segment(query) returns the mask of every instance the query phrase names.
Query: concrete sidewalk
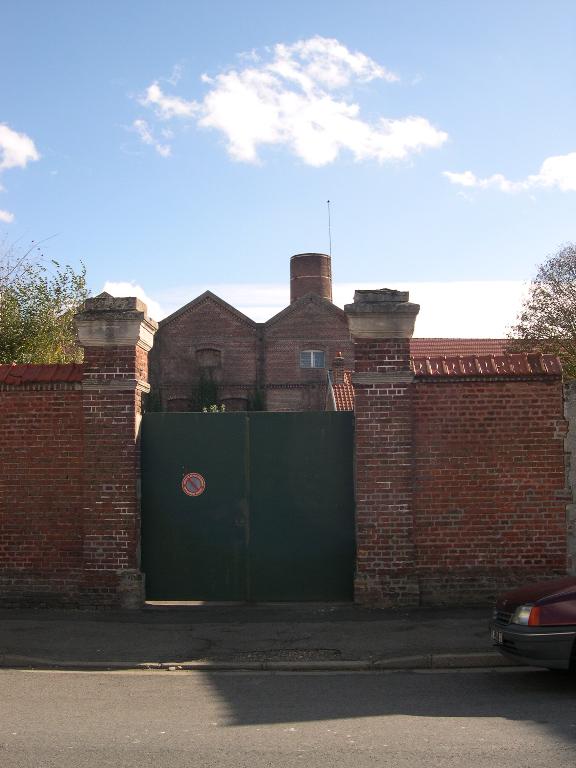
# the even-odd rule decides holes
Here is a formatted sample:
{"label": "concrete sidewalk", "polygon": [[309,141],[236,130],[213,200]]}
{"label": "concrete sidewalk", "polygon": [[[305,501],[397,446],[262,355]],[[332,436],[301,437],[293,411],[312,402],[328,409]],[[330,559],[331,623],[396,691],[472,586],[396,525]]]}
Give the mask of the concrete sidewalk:
{"label": "concrete sidewalk", "polygon": [[169,668],[188,669],[376,669],[481,666],[501,666],[507,663],[492,649],[488,633],[489,609],[468,608],[391,610],[379,611],[363,609],[352,605],[319,604],[245,605],[183,605],[150,606],[138,611],[93,612],[53,610],[0,610],[0,666],[75,669]]}

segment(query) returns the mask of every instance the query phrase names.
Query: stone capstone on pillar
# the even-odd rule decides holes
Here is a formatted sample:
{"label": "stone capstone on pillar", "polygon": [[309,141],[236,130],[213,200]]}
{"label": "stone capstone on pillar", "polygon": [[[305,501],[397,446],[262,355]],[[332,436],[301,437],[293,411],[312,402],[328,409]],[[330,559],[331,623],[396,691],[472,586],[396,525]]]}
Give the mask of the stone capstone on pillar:
{"label": "stone capstone on pillar", "polygon": [[345,305],[345,311],[348,317],[349,327],[353,338],[371,338],[375,339],[390,338],[397,338],[410,339],[413,334],[416,317],[420,309],[420,305],[409,302],[409,293],[405,291],[400,291],[385,288],[376,290],[356,290],[354,296],[354,303]]}
{"label": "stone capstone on pillar", "polygon": [[158,327],[158,323],[147,316],[147,305],[135,297],[114,297],[104,291],[97,296],[86,300],[82,309],[75,317],[78,339],[81,346],[85,347],[100,346],[137,346],[148,352],[152,347],[154,335]]}

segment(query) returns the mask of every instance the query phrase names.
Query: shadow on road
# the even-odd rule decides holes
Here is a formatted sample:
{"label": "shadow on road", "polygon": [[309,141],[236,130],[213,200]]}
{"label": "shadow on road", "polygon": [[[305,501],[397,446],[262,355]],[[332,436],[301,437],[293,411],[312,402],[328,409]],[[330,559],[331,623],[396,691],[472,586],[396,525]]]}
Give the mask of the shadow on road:
{"label": "shadow on road", "polygon": [[300,722],[383,716],[404,716],[434,718],[488,718],[537,723],[568,745],[576,743],[576,680],[561,673],[520,669],[516,670],[372,674],[262,675],[258,676],[218,673],[204,673],[215,691],[226,703],[230,716],[230,725],[249,725]]}

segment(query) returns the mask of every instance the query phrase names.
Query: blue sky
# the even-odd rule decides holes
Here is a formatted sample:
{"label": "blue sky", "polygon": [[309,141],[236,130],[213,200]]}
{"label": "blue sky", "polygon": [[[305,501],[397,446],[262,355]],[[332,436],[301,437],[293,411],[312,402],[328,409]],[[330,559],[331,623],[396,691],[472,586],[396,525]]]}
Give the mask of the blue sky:
{"label": "blue sky", "polygon": [[572,0],[483,2],[401,1],[209,1],[20,0],[1,4],[3,35],[0,58],[0,234],[9,242],[49,239],[45,254],[68,264],[86,263],[91,291],[142,292],[158,316],[172,311],[209,287],[260,321],[287,303],[289,255],[328,249],[326,199],[331,199],[335,296],[338,303],[351,300],[354,287],[408,287],[422,306],[418,335],[500,335],[514,318],[522,286],[543,259],[574,236],[576,189],[576,5]]}

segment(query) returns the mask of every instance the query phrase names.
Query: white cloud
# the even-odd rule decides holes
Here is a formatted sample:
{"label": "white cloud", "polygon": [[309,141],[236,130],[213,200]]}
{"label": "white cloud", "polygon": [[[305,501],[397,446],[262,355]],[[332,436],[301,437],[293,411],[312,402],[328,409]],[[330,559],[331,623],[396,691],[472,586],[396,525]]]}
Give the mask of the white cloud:
{"label": "white cloud", "polygon": [[155,138],[151,129],[147,122],[141,119],[138,119],[133,122],[132,126],[144,144],[153,146],[158,153],[163,157],[168,157],[171,153],[171,149],[170,145],[161,143]]}
{"label": "white cloud", "polygon": [[519,181],[511,181],[501,174],[495,174],[489,177],[480,178],[470,171],[459,173],[447,171],[443,172],[450,182],[464,187],[484,189],[494,188],[507,193],[512,193],[539,188],[556,188],[562,191],[576,191],[576,151],[565,155],[552,156],[544,160],[537,174],[529,175],[526,179]]}
{"label": "white cloud", "polygon": [[254,320],[258,322],[264,321],[286,307],[289,302],[289,286],[282,284],[249,284],[210,283],[206,284],[190,284],[161,291],[157,297],[165,312],[161,318],[171,314],[207,290],[211,291]]}
{"label": "white cloud", "polygon": [[[237,161],[258,163],[258,149],[265,145],[283,145],[305,163],[312,166],[321,166],[334,162],[343,150],[349,151],[356,160],[375,160],[379,163],[403,159],[422,150],[441,146],[448,138],[446,133],[437,129],[423,116],[410,116],[394,119],[383,117],[372,123],[361,119],[359,105],[350,100],[348,91],[354,86],[378,79],[390,82],[398,80],[397,76],[361,52],[353,52],[336,40],[317,36],[291,45],[279,44],[267,51],[265,60],[253,53],[243,59],[244,68],[231,69],[214,77],[202,76],[202,81],[210,87],[202,102],[164,94],[157,80],[149,86],[139,103],[153,109],[160,120],[179,118],[195,119],[198,126],[219,131],[226,137],[228,153]],[[334,93],[346,88],[346,96],[337,98]]]}
{"label": "white cloud", "polygon": [[14,214],[8,211],[0,209],[0,222],[7,223],[11,223],[13,222],[15,217]]}
{"label": "white cloud", "polygon": [[140,103],[144,106],[150,106],[154,107],[157,115],[163,119],[169,119],[175,117],[193,117],[199,109],[199,105],[194,101],[187,101],[179,97],[167,96],[163,93],[157,81],[156,81],[147,88],[145,96],[140,99]]}
{"label": "white cloud", "polygon": [[23,133],[19,133],[13,130],[6,124],[0,124],[0,171],[16,167],[25,168],[28,162],[39,160],[40,156],[37,150],[32,139]]}
{"label": "white cloud", "polygon": [[[353,302],[354,291],[359,288],[365,289],[386,287],[410,292],[410,300],[421,305],[421,309],[416,322],[415,336],[424,337],[503,338],[514,323],[527,287],[523,281],[483,281],[368,283],[359,281],[355,283],[335,283],[333,287],[333,302],[340,307]],[[206,285],[190,285],[162,291],[157,297],[165,310],[164,314],[153,315],[157,320],[177,310],[208,289],[257,322],[265,321],[286,307],[289,302],[289,287],[284,284],[215,284]],[[490,312],[486,312],[487,298],[490,304]]]}
{"label": "white cloud", "polygon": [[337,40],[316,36],[307,40],[299,41],[291,45],[279,44],[274,47],[274,58],[266,68],[269,72],[275,72],[287,80],[293,80],[309,92],[320,85],[332,90],[348,86],[354,80],[361,82],[368,82],[374,79],[383,79],[389,82],[398,81],[398,77],[362,53],[353,53]]}
{"label": "white cloud", "polygon": [[166,314],[162,309],[159,303],[147,295],[143,288],[138,284],[132,281],[107,281],[102,290],[113,296],[118,297],[135,296],[142,300],[147,305],[148,311],[148,315],[155,320],[161,319]]}
{"label": "white cloud", "polygon": [[537,176],[529,177],[535,183],[540,186],[547,187],[557,187],[562,191],[576,191],[576,151],[565,155],[548,157],[543,163]]}
{"label": "white cloud", "polygon": [[[15,168],[25,168],[29,162],[39,160],[40,155],[32,139],[24,133],[18,133],[5,124],[0,123],[0,173],[7,170]],[[14,221],[14,214],[5,210],[0,210],[0,222],[9,224]],[[4,187],[0,183],[0,192],[4,191]]]}
{"label": "white cloud", "polygon": [[[524,281],[447,281],[443,282],[412,282],[377,284],[334,284],[334,302],[340,306],[353,301],[354,290],[358,288],[379,288],[386,287],[398,290],[408,290],[411,302],[419,304],[421,308],[417,317],[414,336],[419,337],[498,338],[506,337],[508,329],[514,324],[527,288]],[[485,310],[489,301],[490,311]]]}
{"label": "white cloud", "polygon": [[179,82],[182,76],[182,65],[176,64],[173,68],[170,76],[164,79],[169,83],[174,86]]}

